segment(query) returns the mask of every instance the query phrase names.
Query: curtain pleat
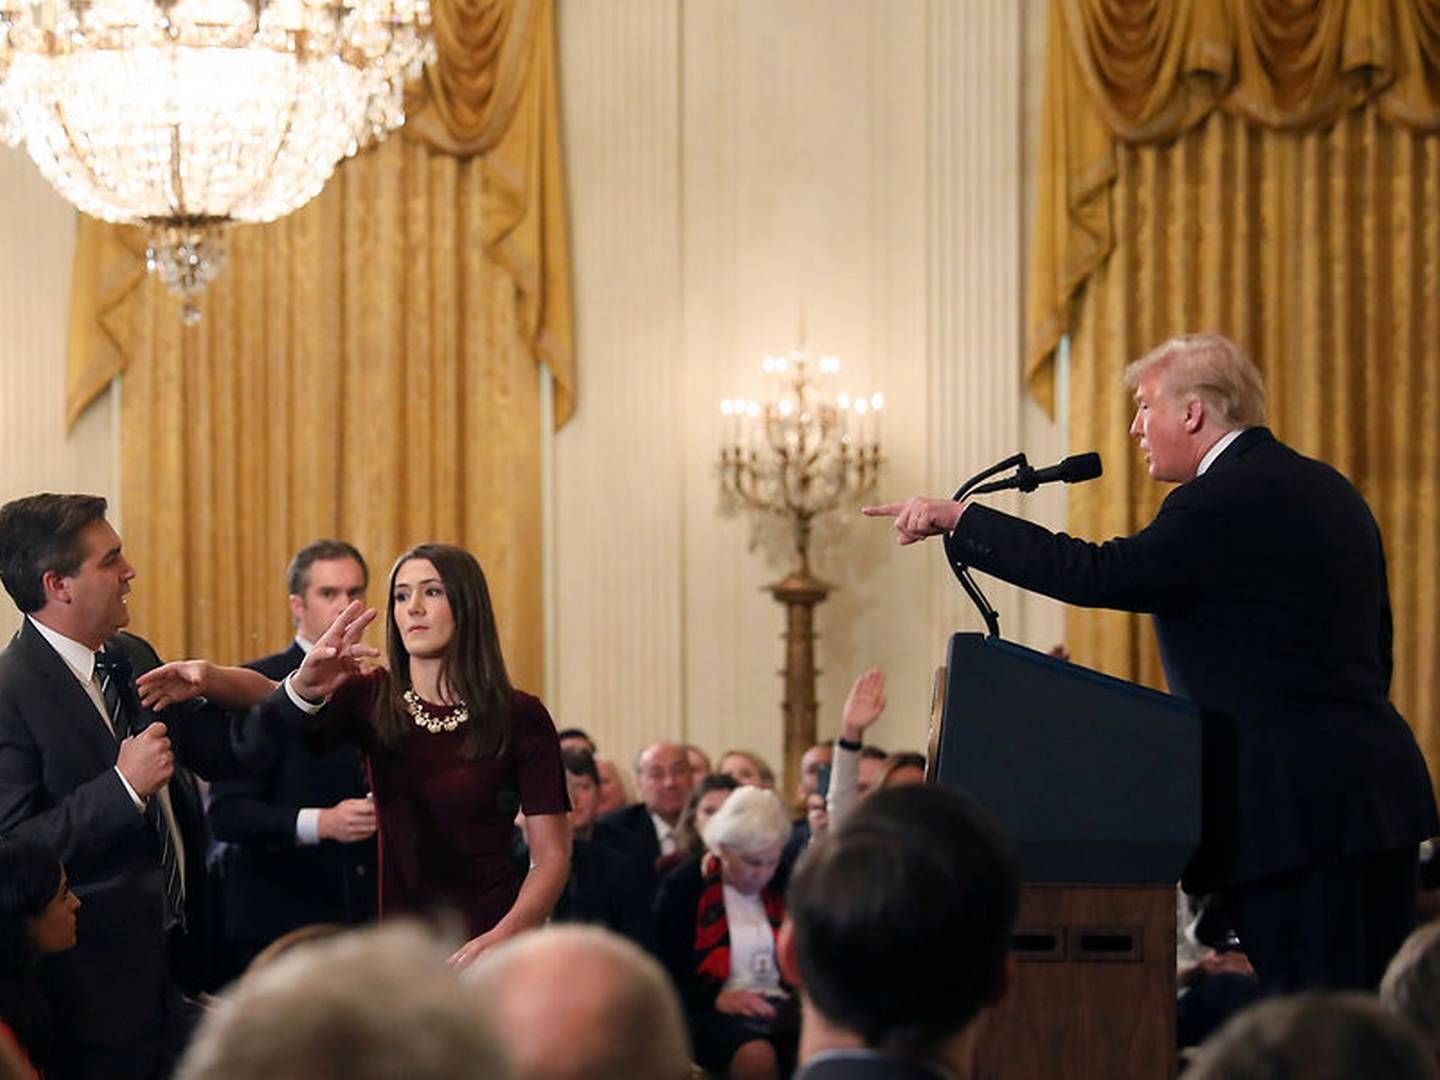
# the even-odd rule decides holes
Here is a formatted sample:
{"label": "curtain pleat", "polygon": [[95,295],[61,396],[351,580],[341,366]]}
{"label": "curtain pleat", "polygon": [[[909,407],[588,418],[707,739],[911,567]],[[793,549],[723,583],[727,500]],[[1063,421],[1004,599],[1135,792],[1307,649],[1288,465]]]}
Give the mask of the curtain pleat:
{"label": "curtain pleat", "polygon": [[[566,219],[559,145],[552,4],[549,0],[459,0],[438,16],[438,70],[409,98],[418,122],[343,164],[318,198],[275,224],[231,229],[228,265],[203,296],[201,323],[183,328],[174,298],[144,274],[141,234],[82,218],[72,305],[71,419],[122,370],[121,506],[128,554],[139,572],[132,605],[134,624],[165,655],[236,661],[274,650],[290,633],[283,572],[293,551],[319,536],[340,536],[358,545],[372,564],[371,603],[384,603],[385,573],[397,552],[424,539],[453,542],[473,550],[486,570],[513,679],[535,689],[542,679],[539,363],[554,375],[557,424],[573,410],[574,385]],[[464,52],[470,32],[488,42],[482,56]]]}

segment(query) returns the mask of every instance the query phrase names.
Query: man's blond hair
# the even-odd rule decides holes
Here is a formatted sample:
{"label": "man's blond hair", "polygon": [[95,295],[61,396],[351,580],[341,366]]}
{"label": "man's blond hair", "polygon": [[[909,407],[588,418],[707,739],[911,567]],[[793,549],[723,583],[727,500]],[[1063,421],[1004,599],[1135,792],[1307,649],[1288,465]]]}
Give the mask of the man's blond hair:
{"label": "man's blond hair", "polygon": [[1201,333],[1171,338],[1128,366],[1124,374],[1125,386],[1133,391],[1147,374],[1157,369],[1163,370],[1162,388],[1167,395],[1178,397],[1198,396],[1208,407],[1221,427],[1235,429],[1263,425],[1266,421],[1266,397],[1263,381],[1258,370],[1233,341],[1219,334]]}

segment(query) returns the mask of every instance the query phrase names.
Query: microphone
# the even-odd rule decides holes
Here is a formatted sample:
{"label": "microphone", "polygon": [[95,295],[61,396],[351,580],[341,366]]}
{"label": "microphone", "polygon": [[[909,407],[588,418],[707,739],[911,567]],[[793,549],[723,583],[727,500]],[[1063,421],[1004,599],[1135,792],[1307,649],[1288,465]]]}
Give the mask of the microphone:
{"label": "microphone", "polygon": [[1070,456],[1055,465],[1039,469],[1032,468],[1022,462],[1013,476],[974,488],[974,494],[980,494],[1015,489],[1025,492],[1031,492],[1041,485],[1058,481],[1070,484],[1094,479],[1102,475],[1102,463],[1099,453],[1089,452]]}

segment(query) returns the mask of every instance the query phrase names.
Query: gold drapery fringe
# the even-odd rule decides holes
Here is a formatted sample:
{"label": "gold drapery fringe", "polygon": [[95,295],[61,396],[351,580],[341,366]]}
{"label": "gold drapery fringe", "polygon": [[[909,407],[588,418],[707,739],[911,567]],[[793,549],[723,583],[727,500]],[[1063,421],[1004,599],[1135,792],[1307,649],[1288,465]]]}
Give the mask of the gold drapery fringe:
{"label": "gold drapery fringe", "polygon": [[1435,0],[1336,0],[1324,3],[1266,0],[1051,0],[1046,66],[1045,104],[1030,265],[1025,375],[1033,395],[1048,409],[1053,409],[1053,352],[1075,322],[1075,298],[1117,242],[1112,224],[1118,156],[1122,144],[1171,141],[1218,109],[1274,130],[1306,130],[1325,126],[1367,101],[1391,122],[1424,132],[1440,132],[1440,7]]}
{"label": "gold drapery fringe", "polygon": [[[552,0],[439,0],[437,70],[409,98],[419,122],[344,164],[315,201],[278,223],[231,230],[229,264],[204,297],[199,327],[181,327],[174,298],[144,273],[142,236],[81,217],[73,283],[67,408],[71,421],[122,371],[121,499],[128,553],[138,570],[134,623],[167,655],[204,655],[229,662],[271,651],[289,635],[281,592],[285,563],[296,548],[319,535],[338,535],[355,542],[373,563],[371,600],[383,602],[384,574],[397,551],[425,538],[460,543],[476,553],[487,571],[514,680],[538,689],[543,669],[540,548],[538,363],[547,364],[554,378],[556,426],[573,412],[575,378]],[[473,30],[491,41],[483,73],[463,54]]]}
{"label": "gold drapery fringe", "polygon": [[[1206,328],[1228,334],[1255,359],[1266,377],[1274,431],[1297,449],[1331,463],[1353,480],[1367,497],[1385,536],[1395,631],[1394,701],[1414,728],[1434,775],[1440,776],[1440,441],[1433,418],[1440,396],[1440,139],[1388,121],[1375,106],[1346,112],[1322,131],[1285,132],[1259,127],[1227,111],[1216,112],[1168,146],[1118,145],[1112,199],[1114,248],[1091,276],[1078,311],[1071,344],[1071,442],[1101,451],[1107,470],[1103,483],[1078,487],[1070,494],[1070,528],[1076,534],[1100,538],[1134,532],[1154,515],[1167,490],[1149,479],[1127,432],[1133,406],[1120,383],[1124,364],[1173,334]],[[1163,688],[1164,684],[1149,620],[1122,613],[1070,609],[1066,638],[1077,661]]]}

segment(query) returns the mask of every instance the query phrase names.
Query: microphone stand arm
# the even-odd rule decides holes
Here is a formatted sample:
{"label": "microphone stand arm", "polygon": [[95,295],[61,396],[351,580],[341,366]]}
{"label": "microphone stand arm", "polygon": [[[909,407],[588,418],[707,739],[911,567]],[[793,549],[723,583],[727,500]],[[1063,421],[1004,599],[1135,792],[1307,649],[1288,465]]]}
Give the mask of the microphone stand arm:
{"label": "microphone stand arm", "polygon": [[[1035,485],[1032,479],[1034,472],[1023,453],[1018,453],[974,475],[955,492],[953,500],[959,502],[971,493],[979,494],[1016,487],[1009,479],[989,484],[981,484],[991,477],[1013,468],[1017,470],[1020,490],[1033,490]],[[949,565],[985,623],[989,638],[1000,639],[999,616],[973,578],[967,565],[958,558],[953,548],[953,533],[945,535],[944,544]]]}

